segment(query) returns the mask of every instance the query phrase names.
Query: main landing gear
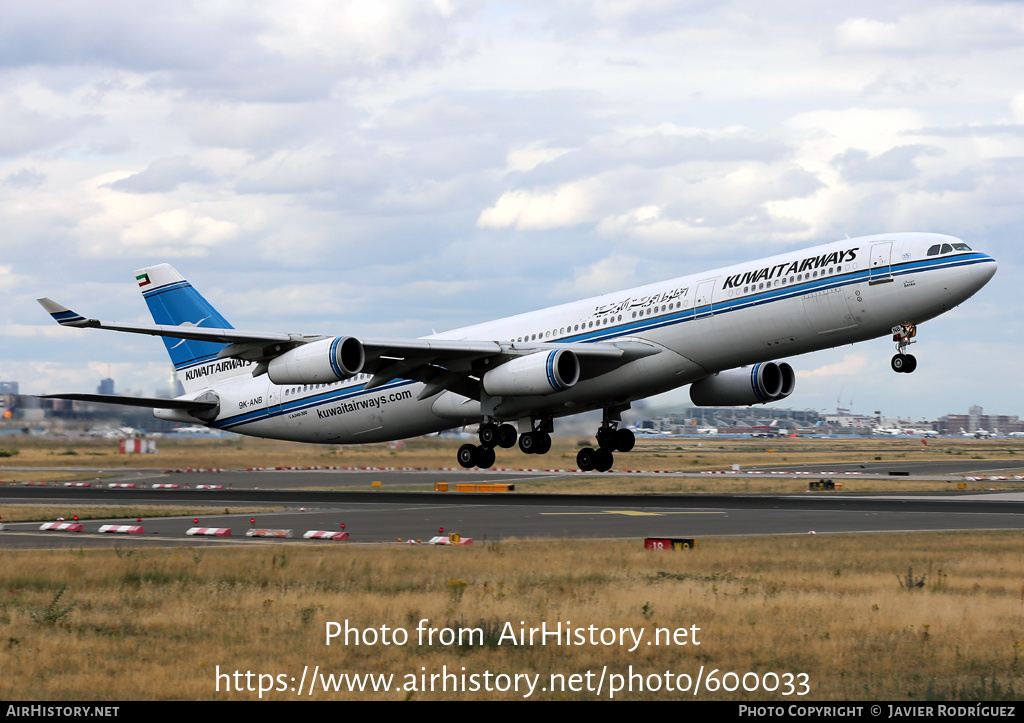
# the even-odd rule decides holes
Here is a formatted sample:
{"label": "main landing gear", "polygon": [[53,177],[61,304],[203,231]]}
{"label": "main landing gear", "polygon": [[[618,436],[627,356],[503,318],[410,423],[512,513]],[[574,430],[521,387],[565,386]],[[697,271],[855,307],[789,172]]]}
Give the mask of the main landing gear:
{"label": "main landing gear", "polygon": [[[472,467],[489,468],[495,463],[495,457],[494,447],[510,448],[515,445],[517,436],[516,428],[510,424],[500,424],[490,421],[481,424],[478,433],[480,445],[466,444],[462,445],[458,451],[457,458],[460,465],[467,469]],[[520,447],[523,448],[523,439],[529,435],[524,434],[520,441]],[[547,446],[544,451],[550,448],[550,437],[548,437]]]}
{"label": "main landing gear", "polygon": [[628,452],[635,446],[635,435],[628,429],[616,429],[610,426],[602,426],[596,434],[598,449],[587,447],[580,450],[577,455],[577,465],[581,471],[594,471],[605,472],[610,470],[614,462],[613,451]]}
{"label": "main landing gear", "polygon": [[[597,449],[586,447],[577,453],[577,466],[583,471],[595,471],[604,472],[612,469],[615,451],[626,452],[632,450],[635,444],[635,435],[627,428],[618,428],[621,412],[629,408],[625,405],[605,409],[602,423],[596,435]],[[495,447],[509,448],[515,445],[517,437],[516,428],[510,424],[504,424],[488,419],[480,425],[478,435],[480,445],[465,443],[458,451],[457,458],[460,465],[465,468],[477,467],[487,469],[495,464]],[[530,430],[518,436],[518,443],[521,451],[526,454],[546,454],[552,446],[551,433],[553,426],[551,417],[530,420]]]}
{"label": "main landing gear", "polygon": [[915,356],[904,352],[909,344],[916,343],[914,338],[916,335],[916,325],[907,323],[892,328],[893,341],[897,343],[897,354],[892,357],[891,362],[891,367],[895,372],[902,373],[912,373],[917,367],[917,361]]}
{"label": "main landing gear", "polygon": [[577,455],[577,465],[581,471],[592,471],[607,472],[614,464],[614,451],[629,452],[635,445],[635,436],[629,429],[617,427],[621,420],[621,412],[629,409],[629,404],[613,407],[605,408],[601,425],[596,435],[597,449],[586,447],[580,450]]}

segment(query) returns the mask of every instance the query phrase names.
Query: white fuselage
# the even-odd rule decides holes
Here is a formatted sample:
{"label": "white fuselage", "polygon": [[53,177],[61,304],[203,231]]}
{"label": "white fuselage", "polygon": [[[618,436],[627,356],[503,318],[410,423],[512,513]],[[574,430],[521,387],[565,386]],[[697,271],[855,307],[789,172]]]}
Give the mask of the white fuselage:
{"label": "white fuselage", "polygon": [[[973,251],[927,256],[928,248],[958,240],[933,234],[907,233],[850,239],[441,333],[429,338],[452,340],[487,340],[516,344],[574,342],[640,341],[660,351],[601,374],[587,374],[570,389],[542,396],[503,397],[492,414],[503,421],[556,417],[624,404],[691,383],[719,371],[888,335],[896,324],[919,324],[956,306],[980,289],[994,273],[996,264],[990,257]],[[371,390],[364,389],[368,374],[332,384],[277,386],[264,377],[239,376],[215,385],[221,402],[220,414],[210,426],[256,436],[319,443],[375,442],[420,435],[482,420],[480,402],[447,391],[419,400],[424,384],[399,378]],[[157,410],[158,417],[177,418],[172,412]]]}

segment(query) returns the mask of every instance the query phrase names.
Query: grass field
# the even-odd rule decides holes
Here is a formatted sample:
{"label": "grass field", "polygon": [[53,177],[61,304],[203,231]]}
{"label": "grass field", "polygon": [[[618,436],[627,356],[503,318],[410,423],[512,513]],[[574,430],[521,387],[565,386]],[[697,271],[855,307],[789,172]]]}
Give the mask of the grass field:
{"label": "grass field", "polygon": [[[523,699],[525,691],[429,691],[429,676],[446,670],[473,675],[538,676],[532,699],[607,699],[612,682],[627,686],[632,665],[634,690],[614,693],[620,699],[694,699],[693,691],[665,691],[666,671],[674,686],[692,685],[703,665],[704,684],[695,699],[755,700],[987,700],[1020,698],[1024,665],[1024,560],[1021,533],[958,533],[705,540],[693,551],[644,551],[640,542],[502,541],[468,548],[366,547],[69,550],[0,552],[0,698],[10,700],[203,700],[258,699],[259,678],[251,678],[252,691],[225,690],[236,684],[219,673],[263,674],[264,699],[295,699],[295,688],[307,669],[306,699]],[[629,631],[624,643],[596,637],[575,645],[521,641],[521,629],[560,623],[583,629]],[[391,676],[395,691],[344,692],[307,690],[315,665],[324,676],[351,673]],[[329,621],[363,631],[358,642],[325,644]],[[755,683],[751,672],[778,691],[706,690],[709,684]],[[480,638],[444,645],[442,630],[480,630]],[[405,644],[382,644],[396,629],[409,636]],[[418,639],[417,626],[437,631],[433,641]],[[571,675],[579,676],[577,690],[568,689]],[[603,670],[603,694],[595,692]]]}
{"label": "grass field", "polygon": [[[660,552],[642,550],[642,541],[499,541],[463,548],[328,543],[303,546],[0,550],[0,700],[259,700],[299,698],[315,700],[354,699],[607,699],[641,700],[1016,700],[1022,696],[1024,659],[1024,536],[1020,531],[702,539],[697,550]],[[25,439],[3,463],[60,474],[93,474],[124,462],[143,467],[316,465],[450,467],[456,441],[414,440],[398,451],[380,445],[339,449],[256,441],[167,441],[156,458],[116,456],[110,443],[55,444]],[[798,440],[646,440],[627,458],[629,468],[696,470],[758,465],[927,459],[1014,459],[1024,451],[1024,440]],[[611,475],[561,480],[564,489],[586,492],[623,491],[714,491],[761,492],[804,483],[774,478],[631,478]],[[521,643],[520,632],[561,623],[583,631],[579,645]],[[341,673],[384,676],[391,690],[336,691]],[[325,644],[330,622],[363,632],[359,642]],[[553,468],[574,452],[576,440],[560,440],[547,460]],[[52,509],[3,505],[0,514],[47,517]],[[881,489],[908,489],[919,482],[880,480]],[[447,645],[442,636],[460,631],[479,637]],[[508,466],[528,466],[533,459],[511,451]],[[127,517],[152,515],[142,507],[119,509]],[[435,638],[420,643],[416,628],[435,629]],[[403,644],[382,639],[400,630],[409,637]],[[118,510],[96,507],[96,517],[114,516]]]}
{"label": "grass field", "polygon": [[[454,467],[456,449],[469,439],[418,438],[406,441],[400,450],[384,444],[343,446],[317,445],[237,437],[222,439],[159,439],[157,455],[118,455],[116,440],[87,439],[63,441],[34,437],[12,437],[0,447],[0,474],[7,467],[67,468],[71,469],[213,467],[233,468],[306,465]],[[632,453],[616,453],[616,468],[694,470],[727,468],[735,463],[743,467],[821,462],[832,464],[871,461],[894,462],[913,460],[1020,458],[1019,467],[1024,471],[1024,438],[985,440],[945,438],[927,440],[882,438],[834,439],[804,438],[765,439],[692,437],[665,439],[640,439]],[[523,467],[552,467],[574,469],[577,448],[594,444],[592,439],[555,438],[551,452],[542,456],[525,455],[517,449],[498,450],[498,466]]]}

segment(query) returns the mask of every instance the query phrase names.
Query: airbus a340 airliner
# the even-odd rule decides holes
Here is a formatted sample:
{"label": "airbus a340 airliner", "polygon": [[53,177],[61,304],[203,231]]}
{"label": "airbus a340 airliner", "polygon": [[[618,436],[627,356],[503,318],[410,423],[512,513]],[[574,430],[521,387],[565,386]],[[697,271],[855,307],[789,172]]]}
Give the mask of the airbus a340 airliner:
{"label": "airbus a340 airliner", "polygon": [[917,325],[957,306],[983,287],[997,270],[995,260],[953,237],[926,233],[902,233],[849,239],[415,339],[395,339],[238,331],[172,267],[164,263],[137,271],[135,277],[156,324],[111,323],[87,318],[45,298],[39,302],[60,324],[162,336],[185,393],[176,400],[65,393],[53,397],[152,407],[156,417],[268,438],[334,444],[395,440],[479,422],[479,444],[464,444],[457,453],[462,467],[491,467],[496,448],[516,445],[528,455],[548,452],[555,418],[597,409],[604,410],[595,448],[581,448],[576,459],[581,470],[609,471],[615,451],[630,451],[634,434],[619,425],[621,413],[633,402],[689,383],[692,402],[700,406],[761,404],[787,398],[796,386],[792,366],[778,359],[891,334],[898,349],[890,364],[896,372],[913,372],[917,360],[905,350],[916,339]]}

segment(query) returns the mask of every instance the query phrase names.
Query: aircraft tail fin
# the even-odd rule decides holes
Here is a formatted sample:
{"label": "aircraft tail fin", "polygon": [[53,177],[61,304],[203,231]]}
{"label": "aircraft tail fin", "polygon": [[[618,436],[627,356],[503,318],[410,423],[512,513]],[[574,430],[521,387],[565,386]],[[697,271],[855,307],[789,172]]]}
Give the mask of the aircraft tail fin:
{"label": "aircraft tail fin", "polygon": [[[135,277],[155,323],[163,325],[188,326],[229,329],[234,327],[176,270],[167,263],[135,270]],[[208,386],[213,378],[239,375],[246,372],[245,365],[230,359],[218,360],[218,354],[227,344],[207,341],[161,337],[184,389],[189,392]]]}

